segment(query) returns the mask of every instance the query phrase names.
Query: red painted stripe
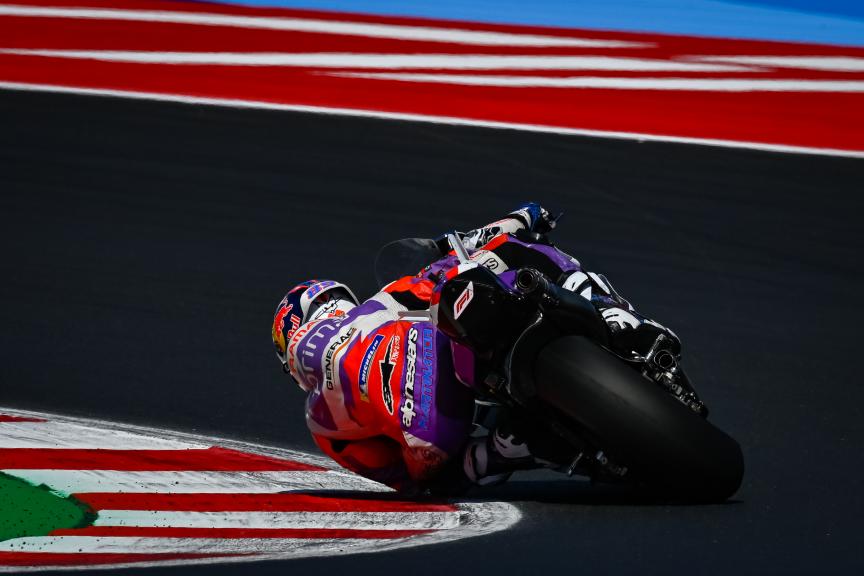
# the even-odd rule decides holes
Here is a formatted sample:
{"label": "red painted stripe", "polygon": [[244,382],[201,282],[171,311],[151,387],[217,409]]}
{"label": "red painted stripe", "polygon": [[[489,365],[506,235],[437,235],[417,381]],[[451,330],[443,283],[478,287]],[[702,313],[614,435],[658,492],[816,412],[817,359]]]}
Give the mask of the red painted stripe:
{"label": "red painted stripe", "polygon": [[[166,0],[123,0],[122,4],[114,0],[16,0],[8,3],[19,5],[146,10],[269,17],[304,18],[345,22],[362,22],[438,28],[483,31],[607,40],[618,40],[662,44],[668,47],[683,46],[693,54],[743,53],[780,55],[805,53],[814,55],[844,53],[864,53],[864,48],[804,43],[738,39],[731,40],[720,38],[647,33],[507,24],[496,24],[427,18],[373,15],[332,11],[271,7],[256,7],[204,2],[174,2]],[[717,46],[727,48],[722,52],[717,52]],[[33,20],[47,20],[47,18],[33,18]],[[555,47],[552,51],[557,52],[560,48]],[[297,33],[292,31],[285,36]]]}
{"label": "red painted stripe", "polygon": [[[864,95],[851,93],[731,92],[484,87],[327,77],[328,70],[264,66],[219,66],[136,64],[0,55],[0,81],[271,103],[461,118],[473,120],[652,135],[864,151]],[[0,34],[4,47],[178,51],[406,53],[548,54],[584,54],[686,61],[693,56],[751,55],[864,56],[863,48],[773,42],[483,24],[369,16],[323,12],[145,0],[127,0],[122,8],[190,11],[410,25],[644,42],[650,45],[634,48],[604,49],[485,46],[217,26],[63,18],[0,17]],[[606,71],[540,71],[540,76],[560,76],[819,79],[862,80],[863,73],[768,67],[732,73],[650,73]],[[36,5],[116,7],[115,0],[17,0]],[[523,70],[507,74],[530,75],[539,71]],[[496,71],[477,71],[470,74],[500,74]]]}
{"label": "red painted stripe", "polygon": [[725,93],[672,91],[477,87],[339,78],[271,67],[223,67],[197,66],[151,66],[44,58],[0,57],[0,78],[7,81],[111,89],[328,107],[441,116],[606,131],[614,131],[855,150],[863,150],[864,116],[861,94],[807,93]]}
{"label": "red painted stripe", "polygon": [[[307,32],[116,20],[12,17],[2,16],[0,21],[3,37],[3,48],[115,50],[226,52],[331,52],[470,54],[571,55],[588,54],[620,57],[669,59],[682,54],[718,55],[829,55],[864,56],[864,48],[840,46],[816,46],[763,42],[732,41],[712,38],[682,38],[670,36],[640,36],[636,38],[608,35],[599,39],[634,40],[648,42],[648,46],[637,48],[605,48],[490,46],[355,36]],[[569,35],[593,39],[597,35],[581,30],[571,30]]]}
{"label": "red painted stripe", "polygon": [[0,422],[46,422],[46,420],[38,418],[9,415],[0,414]]}
{"label": "red painted stripe", "polygon": [[167,553],[122,554],[112,553],[50,553],[28,552],[0,552],[0,566],[92,566],[108,564],[119,564],[143,562],[163,561],[242,556],[250,556],[254,554],[223,554]]}
{"label": "red painted stripe", "polygon": [[129,537],[203,538],[237,539],[248,538],[342,539],[399,539],[434,532],[434,530],[397,530],[351,529],[262,529],[240,528],[187,528],[165,527],[132,527],[92,526],[81,529],[62,529],[51,532],[51,536]]}
{"label": "red painted stripe", "polygon": [[140,493],[82,493],[73,495],[95,510],[149,510],[205,512],[210,511],[262,511],[285,512],[301,511],[316,512],[449,512],[458,510],[457,505],[437,502],[417,502],[367,498],[360,494],[355,498],[348,496],[325,496],[289,493],[267,494],[162,494]]}
{"label": "red painted stripe", "polygon": [[296,461],[281,459],[218,447],[206,449],[174,450],[134,450],[22,448],[0,449],[0,467],[7,469],[54,469],[75,470],[80,469],[99,470],[147,471],[325,471],[325,468]]}

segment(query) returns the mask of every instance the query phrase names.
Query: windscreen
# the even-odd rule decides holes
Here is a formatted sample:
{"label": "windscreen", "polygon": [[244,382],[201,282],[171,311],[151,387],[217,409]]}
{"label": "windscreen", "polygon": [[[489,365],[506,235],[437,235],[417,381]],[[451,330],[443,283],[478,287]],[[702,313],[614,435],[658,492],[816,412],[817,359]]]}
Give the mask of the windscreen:
{"label": "windscreen", "polygon": [[379,289],[391,282],[404,276],[415,275],[426,266],[442,257],[440,251],[434,240],[421,238],[406,238],[389,243],[380,249],[375,259],[375,277]]}

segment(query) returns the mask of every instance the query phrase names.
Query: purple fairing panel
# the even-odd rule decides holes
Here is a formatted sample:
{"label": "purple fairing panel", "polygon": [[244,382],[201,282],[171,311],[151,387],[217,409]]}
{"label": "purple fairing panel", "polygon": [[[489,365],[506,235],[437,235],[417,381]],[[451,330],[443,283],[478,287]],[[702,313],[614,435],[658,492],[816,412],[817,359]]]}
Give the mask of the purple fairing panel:
{"label": "purple fairing panel", "polygon": [[515,287],[516,277],[516,270],[508,270],[498,275],[499,280],[505,285],[512,289]]}
{"label": "purple fairing panel", "polygon": [[415,323],[407,333],[405,351],[407,361],[414,357],[413,370],[408,364],[401,385],[401,399],[399,409],[402,419],[402,427],[405,432],[431,444],[451,456],[459,452],[470,432],[473,415],[473,393],[456,380],[449,338],[437,330],[431,322]]}
{"label": "purple fairing panel", "polygon": [[[562,273],[570,273],[582,270],[580,262],[574,258],[555,247],[544,244],[523,242],[512,235],[507,234],[507,242],[514,243],[543,254],[556,266],[561,269]],[[441,289],[442,285],[435,282],[439,275],[459,265],[459,259],[454,255],[448,255],[434,262],[418,274],[418,278],[429,279],[436,283],[436,291]],[[501,281],[506,285],[512,288],[515,282],[515,271],[508,270],[498,275]]]}
{"label": "purple fairing panel", "polygon": [[451,341],[451,351],[454,369],[454,373],[458,381],[472,389],[476,385],[475,376],[476,359],[473,351],[469,348],[456,342]]}
{"label": "purple fairing panel", "polygon": [[517,239],[513,236],[509,236],[508,242],[516,243],[536,251],[546,256],[557,266],[564,272],[573,272],[582,270],[579,261],[553,246],[543,244],[527,243]]}

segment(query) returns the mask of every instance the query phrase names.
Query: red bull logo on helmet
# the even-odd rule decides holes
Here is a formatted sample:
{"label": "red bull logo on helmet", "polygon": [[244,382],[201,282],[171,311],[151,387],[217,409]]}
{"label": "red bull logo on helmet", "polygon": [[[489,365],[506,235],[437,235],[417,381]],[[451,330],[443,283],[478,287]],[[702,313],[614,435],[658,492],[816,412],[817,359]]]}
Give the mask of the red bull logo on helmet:
{"label": "red bull logo on helmet", "polygon": [[272,330],[272,339],[280,355],[284,356],[287,346],[287,342],[295,330],[299,327],[301,320],[297,315],[291,314],[289,320],[292,326],[286,335],[285,328],[285,318],[292,310],[294,304],[287,304],[287,296],[280,304],[275,315]]}

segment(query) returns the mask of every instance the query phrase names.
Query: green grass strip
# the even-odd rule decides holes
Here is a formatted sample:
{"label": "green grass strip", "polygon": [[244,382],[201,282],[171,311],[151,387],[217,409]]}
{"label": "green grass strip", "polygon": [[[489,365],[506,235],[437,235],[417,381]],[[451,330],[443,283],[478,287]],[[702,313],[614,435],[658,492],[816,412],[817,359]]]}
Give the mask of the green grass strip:
{"label": "green grass strip", "polygon": [[27,536],[44,536],[57,529],[79,528],[91,525],[97,515],[83,504],[71,497],[65,497],[54,492],[45,485],[35,486],[15,477],[0,473],[0,541]]}

